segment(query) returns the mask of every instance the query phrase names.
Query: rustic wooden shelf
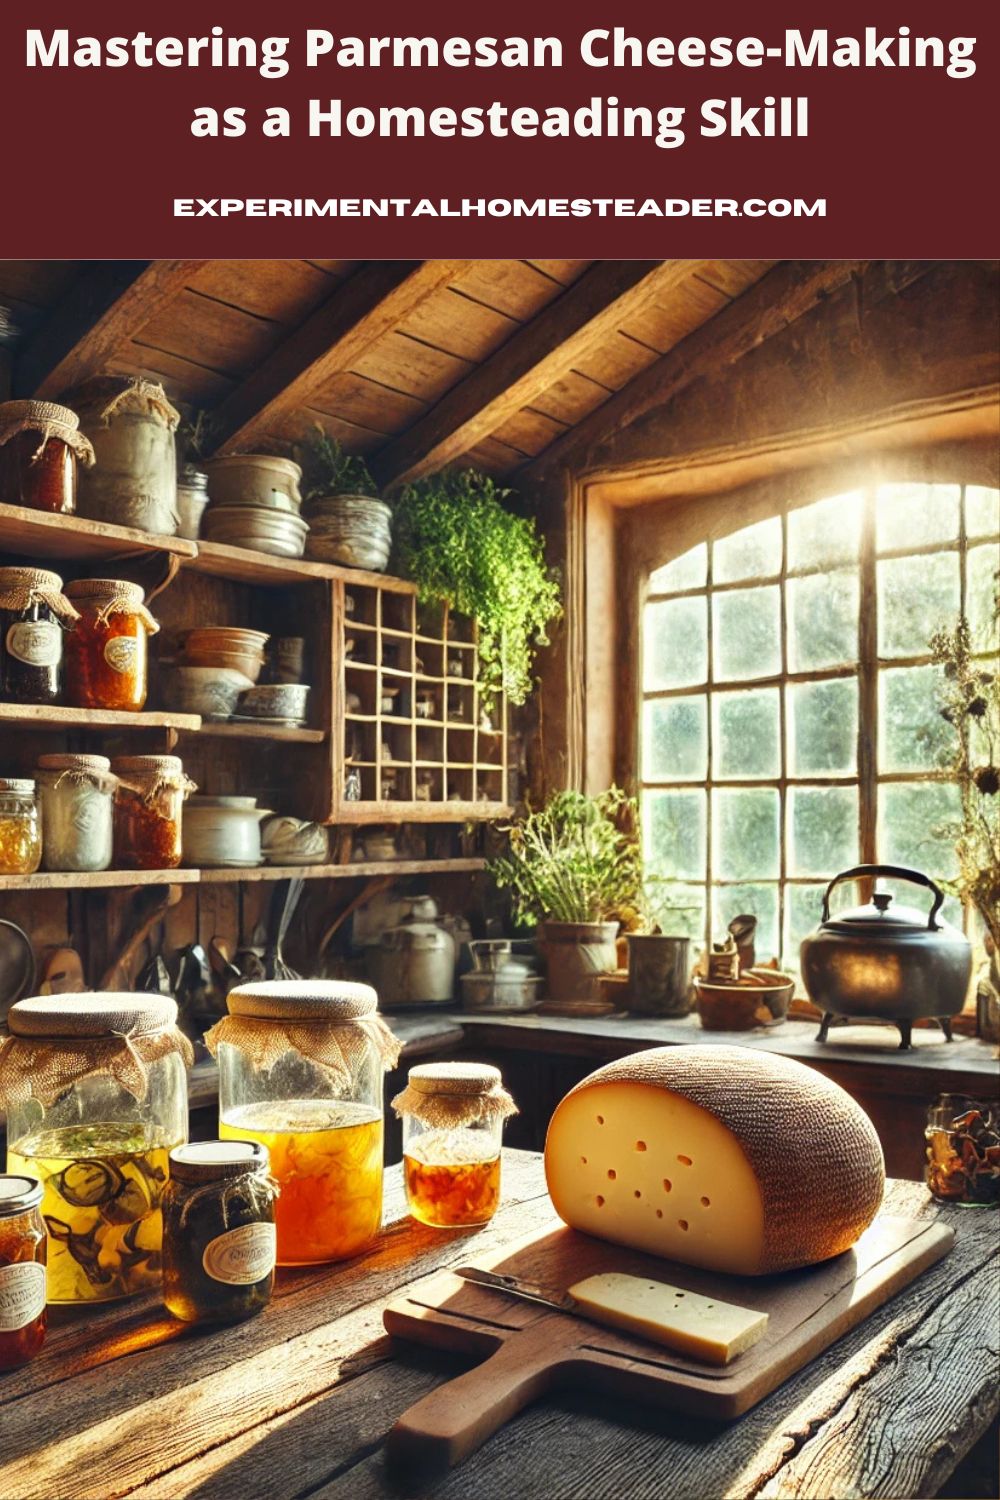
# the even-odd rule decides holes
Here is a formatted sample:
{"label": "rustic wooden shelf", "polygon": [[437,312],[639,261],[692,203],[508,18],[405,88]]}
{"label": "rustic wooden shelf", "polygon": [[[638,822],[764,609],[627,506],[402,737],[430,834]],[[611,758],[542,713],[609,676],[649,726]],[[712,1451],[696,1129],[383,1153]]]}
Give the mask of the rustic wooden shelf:
{"label": "rustic wooden shelf", "polygon": [[0,721],[19,724],[32,729],[49,729],[58,730],[77,729],[91,731],[122,729],[139,729],[197,731],[203,727],[200,715],[167,712],[155,710],[138,712],[87,709],[49,705],[10,703],[0,703]]}
{"label": "rustic wooden shelf", "polygon": [[319,744],[326,740],[328,734],[324,730],[300,726],[270,725],[263,723],[212,722],[203,720],[197,732],[202,736],[241,739]]}
{"label": "rustic wooden shelf", "polygon": [[245,583],[270,586],[315,580],[328,580],[338,576],[338,571],[329,565],[310,561],[304,558],[287,558],[227,544],[199,540],[186,566],[198,572]]}
{"label": "rustic wooden shelf", "polygon": [[0,875],[0,891],[67,890],[122,888],[142,886],[180,884],[198,884],[200,871],[185,869],[153,870],[109,870],[96,872],[39,872],[32,875]]}
{"label": "rustic wooden shelf", "polygon": [[196,543],[174,536],[162,536],[74,515],[60,515],[18,506],[0,504],[0,551],[28,557],[85,561],[94,558],[120,557],[128,554],[158,552],[170,553],[186,560],[193,559],[199,550]]}
{"label": "rustic wooden shelf", "polygon": [[307,866],[262,866],[250,868],[205,869],[200,872],[200,883],[231,883],[239,881],[264,881],[299,878],[324,879],[366,878],[378,876],[419,874],[423,875],[446,874],[482,871],[485,867],[485,859],[466,858],[418,860],[365,861]]}

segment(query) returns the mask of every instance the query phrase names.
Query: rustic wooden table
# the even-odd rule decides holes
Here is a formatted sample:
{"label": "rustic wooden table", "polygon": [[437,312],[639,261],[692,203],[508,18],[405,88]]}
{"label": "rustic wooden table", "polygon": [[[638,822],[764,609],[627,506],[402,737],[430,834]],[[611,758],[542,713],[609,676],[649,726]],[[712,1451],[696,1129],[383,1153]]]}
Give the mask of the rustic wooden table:
{"label": "rustic wooden table", "polygon": [[412,1475],[393,1473],[384,1453],[384,1437],[399,1413],[460,1368],[455,1360],[389,1341],[381,1329],[383,1305],[412,1281],[483,1250],[501,1248],[552,1217],[538,1155],[509,1151],[505,1163],[505,1204],[491,1225],[473,1235],[432,1231],[405,1217],[399,1167],[388,1172],[387,1229],[375,1253],[340,1267],[282,1272],[273,1305],[255,1322],[201,1334],[172,1323],[152,1298],[85,1313],[57,1310],[46,1346],[34,1363],[0,1378],[0,1495],[4,1500],[195,1496],[202,1500],[359,1499],[427,1494],[445,1500],[533,1497],[702,1500],[706,1497],[858,1497],[934,1495],[995,1415],[998,1403],[997,1216],[987,1211],[940,1209],[916,1183],[891,1182],[886,1207],[915,1217],[943,1213],[958,1233],[952,1254],[739,1421],[721,1428],[570,1391],[532,1407],[453,1473],[421,1487]]}

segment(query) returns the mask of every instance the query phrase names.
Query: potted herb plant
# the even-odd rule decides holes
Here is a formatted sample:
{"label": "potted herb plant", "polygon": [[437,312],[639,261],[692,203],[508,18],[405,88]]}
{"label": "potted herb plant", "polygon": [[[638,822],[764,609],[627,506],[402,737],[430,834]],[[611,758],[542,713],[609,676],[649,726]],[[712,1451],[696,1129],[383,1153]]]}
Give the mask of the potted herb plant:
{"label": "potted herb plant", "polygon": [[549,1010],[573,1014],[600,1013],[613,1008],[601,999],[600,980],[617,967],[616,939],[622,914],[635,906],[641,886],[641,864],[636,826],[636,802],[615,786],[594,797],[568,790],[553,794],[542,809],[529,813],[510,828],[508,851],[489,862],[489,871],[499,887],[510,890],[516,920],[537,923],[548,974]]}
{"label": "potted herb plant", "polygon": [[316,422],[309,436],[297,447],[302,469],[303,514],[310,528],[306,551],[310,558],[381,572],[387,567],[391,545],[392,510],[378,495],[377,488],[363,457],[345,453],[340,443]]}
{"label": "potted herb plant", "polygon": [[518,515],[503,503],[511,493],[474,469],[440,473],[404,487],[395,500],[395,544],[400,569],[417,583],[423,603],[443,603],[478,622],[480,685],[486,699],[503,690],[513,704],[523,702],[532,689],[534,649],[547,643],[546,627],[561,614],[559,581],[546,562],[543,544],[532,519]]}

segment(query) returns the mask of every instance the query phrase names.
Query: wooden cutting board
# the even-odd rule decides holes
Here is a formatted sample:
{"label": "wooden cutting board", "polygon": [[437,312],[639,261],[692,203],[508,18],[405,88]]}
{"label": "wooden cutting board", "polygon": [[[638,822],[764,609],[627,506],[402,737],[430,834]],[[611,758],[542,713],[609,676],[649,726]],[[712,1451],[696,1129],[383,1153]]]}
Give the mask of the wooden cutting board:
{"label": "wooden cutting board", "polygon": [[430,1393],[400,1417],[389,1438],[393,1454],[438,1468],[458,1462],[531,1401],[559,1386],[580,1386],[722,1421],[736,1418],[948,1252],[954,1241],[954,1230],[938,1222],[880,1216],[851,1251],[816,1267],[764,1278],[739,1278],[693,1268],[610,1245],[567,1228],[558,1221],[501,1252],[479,1258],[470,1243],[468,1263],[562,1290],[586,1275],[612,1270],[642,1276],[769,1313],[769,1328],[763,1340],[722,1369],[706,1366],[655,1344],[470,1283],[450,1273],[434,1275],[385,1308],[384,1321],[388,1333],[440,1349],[480,1356],[483,1363]]}

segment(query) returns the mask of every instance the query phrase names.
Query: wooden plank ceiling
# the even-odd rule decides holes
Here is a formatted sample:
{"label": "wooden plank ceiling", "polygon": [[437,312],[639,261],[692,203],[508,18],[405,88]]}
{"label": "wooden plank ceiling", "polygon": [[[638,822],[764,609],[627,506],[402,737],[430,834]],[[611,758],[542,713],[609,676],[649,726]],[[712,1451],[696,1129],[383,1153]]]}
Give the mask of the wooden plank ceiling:
{"label": "wooden plank ceiling", "polygon": [[364,453],[385,487],[456,462],[470,462],[496,475],[512,476],[757,282],[775,263],[767,261],[430,261],[0,262],[0,301],[19,333],[13,344],[13,394],[54,396],[99,370],[160,379],[174,401],[216,412],[222,450],[259,450],[300,436],[318,420],[352,452]]}

